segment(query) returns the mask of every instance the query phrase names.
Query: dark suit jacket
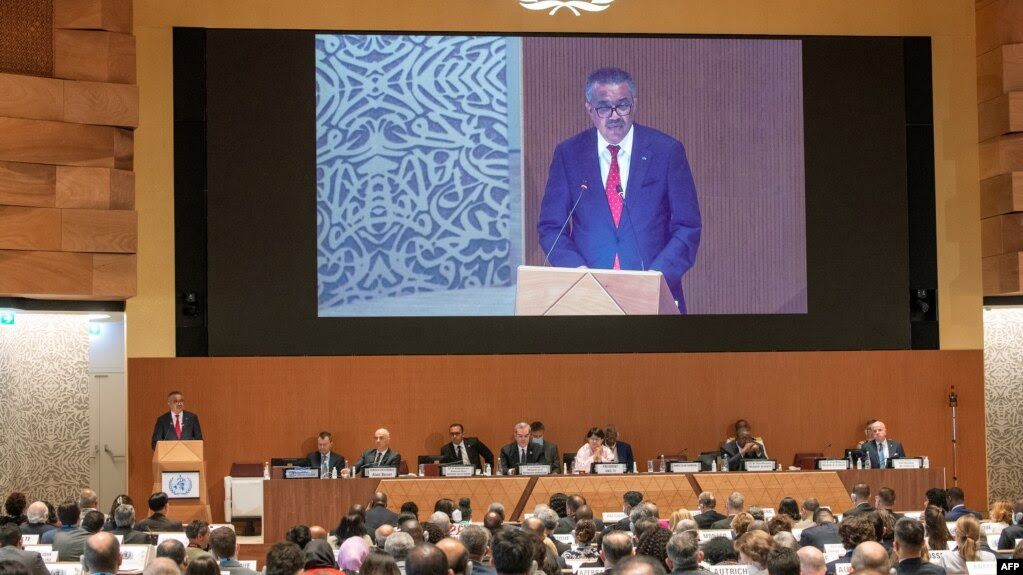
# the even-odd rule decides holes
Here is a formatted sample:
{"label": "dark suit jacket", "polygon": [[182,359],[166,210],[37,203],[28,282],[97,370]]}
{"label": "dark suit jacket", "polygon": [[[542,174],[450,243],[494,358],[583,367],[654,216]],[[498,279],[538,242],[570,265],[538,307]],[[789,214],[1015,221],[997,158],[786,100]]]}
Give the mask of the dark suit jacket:
{"label": "dark suit jacket", "polygon": [[54,526],[46,523],[33,524],[25,522],[20,525],[19,529],[23,535],[41,535],[46,532],[56,529]]}
{"label": "dark suit jacket", "polygon": [[861,503],[843,513],[843,519],[857,515],[874,511],[876,509],[868,503]]}
{"label": "dark suit jacket", "polygon": [[[154,449],[157,442],[167,440],[176,441],[178,439],[170,412],[167,412],[157,418],[154,428],[151,444],[151,448]],[[203,438],[198,416],[190,411],[182,411],[182,429],[181,440],[202,440]]]}
{"label": "dark suit jacket", "polygon": [[975,511],[966,508],[965,505],[961,505],[949,510],[949,511],[946,515],[946,521],[955,521],[966,515],[972,515],[978,520],[982,519],[982,515]]}
{"label": "dark suit jacket", "polygon": [[631,531],[631,524],[630,519],[627,515],[610,527],[610,530],[625,531]]}
{"label": "dark suit jacket", "polygon": [[[490,449],[476,437],[464,437],[462,447],[468,455],[468,459],[471,464],[476,465],[481,468],[484,466],[480,462],[480,458],[493,467],[494,463],[494,456]],[[457,463],[461,461],[456,455],[454,445],[450,442],[442,446],[440,453],[442,458],[440,463]]]}
{"label": "dark suit jacket", "polygon": [[839,564],[850,563],[853,552],[853,550],[847,550],[846,554],[842,556],[835,560],[831,561],[826,564],[826,574],[834,574],[837,572],[836,565]]}
{"label": "dark suit jacket", "polygon": [[154,545],[157,543],[158,535],[154,533],[145,533],[136,529],[127,527],[119,527],[110,531],[116,535],[122,535],[123,539],[121,544],[145,544]]}
{"label": "dark suit jacket", "polygon": [[[341,472],[346,466],[346,459],[341,455],[331,451],[328,455],[328,469],[331,470],[336,469],[339,477],[341,476]],[[309,466],[320,470],[322,463],[322,455],[319,451],[315,451],[308,454],[307,459],[309,462]]]}
{"label": "dark suit jacket", "polygon": [[900,575],[914,574],[927,575],[946,575],[946,571],[943,567],[927,562],[922,561],[919,557],[900,561],[897,567],[897,573]]}
{"label": "dark suit jacket", "polygon": [[735,516],[733,515],[729,515],[713,523],[710,528],[713,529],[730,529],[732,521]]}
{"label": "dark suit jacket", "polygon": [[162,513],[153,513],[152,515],[136,523],[135,528],[140,531],[183,532],[184,530],[181,522],[169,518]]}
{"label": "dark suit jacket", "polygon": [[825,522],[809,528],[804,529],[801,533],[800,542],[800,546],[813,546],[824,552],[824,544],[842,544],[837,523]]}
{"label": "dark suit jacket", "polygon": [[712,525],[716,522],[726,518],[726,516],[712,509],[701,513],[694,518],[697,524],[700,529],[710,529]]}
{"label": "dark suit jacket", "polygon": [[494,567],[488,563],[484,563],[479,561],[472,560],[472,571],[473,575],[496,575],[496,571]]}
{"label": "dark suit jacket", "polygon": [[1011,525],[1002,531],[997,543],[998,550],[1011,550],[1015,548],[1015,539],[1019,538],[1023,538],[1023,525]]}
{"label": "dark suit jacket", "polygon": [[[500,453],[500,466],[499,468],[501,472],[507,474],[509,470],[519,463],[519,449],[517,443],[513,442],[501,448]],[[546,463],[543,459],[543,447],[530,442],[527,447],[527,463]]]}
{"label": "dark suit jacket", "polygon": [[4,561],[9,560],[18,562],[22,564],[27,568],[30,575],[50,575],[39,553],[22,550],[12,545],[0,547],[0,561]]}
{"label": "dark suit jacket", "polygon": [[[888,448],[886,452],[886,467],[891,467],[891,458],[896,457],[905,457],[906,453],[901,443],[887,438]],[[879,468],[880,466],[876,444],[874,440],[869,440],[862,444],[861,449],[865,451],[869,457],[871,468]]]}
{"label": "dark suit jacket", "polygon": [[[565,534],[572,533],[575,529],[575,521],[570,517],[564,517],[559,519],[559,524],[552,533],[555,534]],[[595,529],[597,533],[604,531],[605,527],[601,519],[593,519],[595,525]]]}
{"label": "dark suit jacket", "polygon": [[[364,452],[354,466],[356,475],[365,467],[373,467],[377,454],[376,448],[370,448]],[[381,460],[380,467],[399,467],[401,459],[400,454],[388,448]]]}
{"label": "dark suit jacket", "polygon": [[[541,247],[555,266],[573,268],[584,266],[599,269],[611,269],[617,253],[622,270],[656,270],[662,273],[683,314],[686,310],[682,287],[682,276],[695,262],[700,241],[701,219],[694,183],[683,145],[672,137],[649,127],[633,124],[633,139],[628,180],[625,184],[626,200],[618,229],[614,225],[604,188],[597,150],[597,129],[592,128],[567,139],[555,147],[537,225]],[[571,212],[572,224],[561,231]]]}
{"label": "dark suit jacket", "polygon": [[617,462],[624,463],[627,465],[627,473],[631,473],[635,462],[631,445],[622,441],[617,441],[614,448],[617,456]]}
{"label": "dark suit jacket", "polygon": [[381,505],[379,505],[366,510],[366,520],[365,525],[368,533],[375,537],[374,533],[377,528],[385,524],[397,526],[399,515]]}
{"label": "dark suit jacket", "polygon": [[766,451],[762,443],[751,440],[760,447],[759,451],[756,455],[750,454],[744,457],[740,455],[740,448],[735,439],[727,442],[722,446],[721,450],[725,455],[728,461],[729,470],[734,471],[741,470],[743,459],[766,459]]}
{"label": "dark suit jacket", "polygon": [[562,462],[559,454],[558,445],[544,439],[542,447],[542,462],[551,465],[552,473],[560,473],[562,469]]}

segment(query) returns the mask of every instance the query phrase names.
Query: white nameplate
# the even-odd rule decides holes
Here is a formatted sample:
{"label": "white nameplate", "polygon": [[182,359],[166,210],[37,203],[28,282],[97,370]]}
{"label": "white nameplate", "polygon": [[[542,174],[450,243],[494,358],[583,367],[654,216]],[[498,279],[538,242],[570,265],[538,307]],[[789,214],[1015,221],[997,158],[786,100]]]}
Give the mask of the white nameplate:
{"label": "white nameplate", "polygon": [[950,522],[946,522],[946,526],[950,534],[950,535],[955,536],[956,528],[956,524],[955,520]]}
{"label": "white nameplate", "polygon": [[822,471],[826,471],[849,470],[849,461],[845,459],[821,459],[817,461],[817,468]]}
{"label": "white nameplate", "polygon": [[134,544],[130,545],[125,545],[121,546],[122,561],[119,571],[143,571],[149,562],[149,555],[152,547],[149,545],[139,545]]}
{"label": "white nameplate", "polygon": [[627,465],[624,463],[597,463],[593,466],[595,474],[623,474],[627,472]]}
{"label": "white nameplate", "polygon": [[517,474],[525,476],[549,475],[551,472],[551,466],[546,464],[522,464],[518,466]]}
{"label": "white nameplate", "polygon": [[36,544],[34,545],[23,545],[23,550],[27,551],[31,551],[41,553],[45,551],[47,552],[52,549],[52,544]]}
{"label": "white nameplate", "polygon": [[575,575],[602,575],[605,571],[605,567],[586,567],[584,568],[580,568],[575,571]]}
{"label": "white nameplate", "polygon": [[835,566],[835,575],[847,575],[851,570],[851,563],[837,563]]}
{"label": "white nameplate", "polygon": [[941,564],[942,558],[944,556],[955,552],[950,550],[929,550],[930,562],[933,564]]}
{"label": "white nameplate", "polygon": [[733,531],[730,529],[702,529],[698,531],[699,540],[702,542],[708,541],[716,537],[725,537],[729,539],[733,539]]}
{"label": "white nameplate", "polygon": [[825,557],[825,561],[829,563],[833,561],[835,561],[840,558],[844,555],[844,553],[840,554],[834,553],[826,553],[824,555]]}
{"label": "white nameplate", "polygon": [[919,520],[920,517],[922,513],[921,511],[908,511],[903,514],[904,516],[909,518],[912,519]]}
{"label": "white nameplate", "polygon": [[985,534],[1000,534],[1006,527],[1006,525],[1001,523],[995,523],[990,521],[981,524],[981,528]]}
{"label": "white nameplate", "polygon": [[700,461],[694,462],[671,462],[669,465],[669,471],[673,473],[698,473],[702,470]]}
{"label": "white nameplate", "polygon": [[975,561],[966,563],[968,575],[996,575],[996,561]]}
{"label": "white nameplate", "polygon": [[793,528],[792,531],[794,538],[798,541],[800,540],[803,529],[801,528]]}
{"label": "white nameplate", "polygon": [[200,494],[200,475],[198,471],[163,471],[161,477],[162,490],[172,499],[186,499],[199,498]]}
{"label": "white nameplate", "polygon": [[442,476],[451,477],[473,477],[476,468],[472,465],[447,465],[440,468],[441,474]]}
{"label": "white nameplate", "polygon": [[711,565],[708,567],[710,571],[718,575],[748,575],[749,567],[750,566],[738,564],[736,565]]}
{"label": "white nameplate", "polygon": [[115,538],[116,538],[119,544],[123,544],[123,541],[124,535],[119,534],[115,534]]}
{"label": "white nameplate", "polygon": [[398,469],[395,467],[366,467],[362,469],[364,478],[396,478],[398,475]]}
{"label": "white nameplate", "polygon": [[26,545],[33,545],[38,544],[40,535],[36,534],[22,534],[21,538],[23,546]]}
{"label": "white nameplate", "polygon": [[770,521],[775,515],[776,514],[774,509],[772,508],[764,508],[763,510],[764,516],[764,520],[766,521]]}
{"label": "white nameplate", "polygon": [[569,545],[573,544],[575,540],[574,535],[570,533],[566,534],[554,534],[552,535],[556,540]]}
{"label": "white nameplate", "polygon": [[257,560],[239,560],[238,562],[244,567],[251,570],[256,571],[257,569]]}
{"label": "white nameplate", "polygon": [[758,472],[773,471],[776,469],[777,463],[773,460],[761,460],[759,459],[755,460],[750,459],[746,460],[743,460],[744,470],[751,472]]}
{"label": "white nameplate", "polygon": [[233,532],[235,529],[233,524],[211,524],[210,523],[209,528],[211,532],[216,529],[223,527],[225,527],[230,528]]}
{"label": "white nameplate", "polygon": [[843,555],[847,552],[843,545],[839,543],[840,544],[824,544],[824,549],[825,553],[830,554],[836,554]]}
{"label": "white nameplate", "polygon": [[187,549],[188,543],[188,539],[186,535],[182,532],[161,532],[158,534],[157,545],[158,545],[168,540],[175,540],[180,541]]}
{"label": "white nameplate", "polygon": [[623,512],[604,512],[602,515],[602,520],[605,524],[616,523],[627,516],[627,514]]}
{"label": "white nameplate", "polygon": [[220,575],[231,575],[231,572],[229,571],[221,570],[220,573]]}
{"label": "white nameplate", "polygon": [[910,457],[912,458],[897,458],[891,459],[893,469],[922,469],[922,458]]}
{"label": "white nameplate", "polygon": [[592,559],[581,558],[577,559],[566,559],[565,561],[568,566],[573,572],[577,570],[582,564],[587,562],[592,561]]}
{"label": "white nameplate", "polygon": [[[57,563],[59,552],[51,548],[45,549],[37,549],[32,547],[43,547],[43,546],[25,546],[24,551],[33,551],[39,553],[44,563]],[[51,546],[44,546],[47,547]]]}
{"label": "white nameplate", "polygon": [[988,545],[991,550],[997,550],[998,542],[1000,535],[996,534],[992,535],[986,535],[987,539]]}
{"label": "white nameplate", "polygon": [[68,562],[59,563],[57,562],[44,563],[50,575],[81,575],[82,567],[80,563]]}

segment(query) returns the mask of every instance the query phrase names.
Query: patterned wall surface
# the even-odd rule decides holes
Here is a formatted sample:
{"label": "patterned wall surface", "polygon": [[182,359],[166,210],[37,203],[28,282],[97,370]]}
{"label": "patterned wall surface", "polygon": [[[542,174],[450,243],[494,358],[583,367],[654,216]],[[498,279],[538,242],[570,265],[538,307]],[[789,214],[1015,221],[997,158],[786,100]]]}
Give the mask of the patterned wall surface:
{"label": "patterned wall surface", "polygon": [[89,350],[88,321],[85,316],[17,314],[14,325],[0,325],[0,495],[16,490],[25,492],[30,500],[47,499],[55,504],[69,497],[77,497],[79,489],[89,482],[89,379],[88,372]]}
{"label": "patterned wall surface", "polygon": [[0,72],[41,76],[51,76],[53,72],[53,0],[18,0],[16,1],[0,1]]}
{"label": "patterned wall surface", "polygon": [[378,298],[509,285],[513,279],[510,193],[506,40],[494,37],[390,36],[318,35],[316,39],[317,101],[317,230],[320,312],[347,315],[345,307]]}
{"label": "patterned wall surface", "polygon": [[[1019,409],[1023,402],[1023,309],[1013,308],[997,308],[984,310],[985,343],[984,347],[988,480],[989,500],[1007,499],[1011,501],[1023,496],[1023,468],[1018,464],[1023,458],[1023,412]],[[961,434],[970,431],[960,429]]]}

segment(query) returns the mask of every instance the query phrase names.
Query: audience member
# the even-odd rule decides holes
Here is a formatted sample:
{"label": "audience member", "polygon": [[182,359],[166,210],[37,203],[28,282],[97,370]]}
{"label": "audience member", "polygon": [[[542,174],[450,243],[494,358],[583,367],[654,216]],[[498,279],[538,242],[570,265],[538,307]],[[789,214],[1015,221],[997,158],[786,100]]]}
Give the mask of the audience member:
{"label": "audience member", "polygon": [[896,494],[894,490],[888,487],[881,487],[876,495],[874,504],[876,509],[885,511],[894,517],[896,521],[904,516],[904,515],[896,513],[894,508],[896,501]]}
{"label": "audience member", "polygon": [[152,544],[156,542],[156,537],[142,532],[135,528],[135,510],[132,505],[122,504],[116,508],[113,516],[115,528],[109,531],[122,537],[121,544]]}
{"label": "audience member", "polygon": [[687,574],[698,575],[710,575],[711,572],[700,567],[700,563],[704,557],[704,552],[700,550],[698,538],[694,533],[690,532],[674,533],[666,545],[666,564],[672,574],[677,575]]}
{"label": "audience member", "polygon": [[210,555],[208,551],[210,535],[210,531],[209,524],[205,521],[197,519],[185,526],[185,533],[188,540],[188,544],[186,548],[186,554],[190,561],[198,557]]}
{"label": "audience member", "polygon": [[779,503],[776,516],[779,515],[786,515],[792,519],[793,524],[801,520],[801,516],[799,508],[799,505],[795,499],[790,497],[784,497]]}
{"label": "audience member", "polygon": [[184,571],[174,560],[168,557],[155,557],[143,570],[142,575],[182,575]]}
{"label": "audience member", "polygon": [[956,522],[955,538],[957,545],[956,550],[942,555],[940,564],[948,573],[967,573],[966,562],[977,561],[992,561],[996,559],[994,553],[981,549],[978,542],[983,537],[978,520],[972,515],[967,513],[961,516]]}
{"label": "audience member", "polygon": [[998,500],[993,502],[989,511],[989,520],[981,523],[988,523],[1001,524],[1004,528],[1012,524],[1013,507],[1012,503],[1006,500]]}
{"label": "audience member", "polygon": [[387,494],[378,491],[374,493],[369,504],[369,509],[366,511],[365,524],[367,531],[374,531],[381,526],[385,524],[395,526],[398,524],[398,515],[387,508]]}
{"label": "audience member", "polygon": [[940,488],[935,487],[928,489],[925,493],[925,499],[924,508],[930,505],[936,506],[947,512],[948,511],[947,504],[947,498],[945,490]]}
{"label": "audience member", "polygon": [[795,523],[794,528],[803,529],[813,526],[815,523],[813,518],[815,513],[820,506],[818,499],[812,497],[804,499],[804,500],[801,506],[801,519]]}
{"label": "audience member", "polygon": [[926,508],[924,512],[924,524],[928,549],[931,550],[944,550],[948,549],[948,541],[952,538],[948,530],[945,513],[943,509],[939,507],[931,505]]}
{"label": "audience member", "polygon": [[472,575],[491,575],[495,572],[493,566],[483,560],[486,555],[489,548],[490,537],[490,531],[477,525],[468,525],[462,531],[460,535],[460,540],[464,545],[467,551],[469,559],[472,564]]}
{"label": "audience member", "polygon": [[666,575],[666,571],[661,562],[651,557],[645,556],[635,555],[620,562],[616,571],[616,575]]}
{"label": "audience member", "polygon": [[765,514],[761,507],[756,505],[751,505],[746,511],[751,514],[755,520],[762,521],[766,521]]}
{"label": "audience member", "polygon": [[373,550],[366,558],[362,565],[358,575],[402,575],[398,567],[396,562],[392,556],[380,550]]}
{"label": "audience member", "polygon": [[529,575],[533,565],[533,554],[530,536],[521,530],[508,529],[499,531],[495,536],[491,545],[494,569],[498,575]]}
{"label": "audience member", "polygon": [[825,575],[826,571],[826,560],[822,551],[814,546],[803,546],[797,552],[800,562],[800,575]]}
{"label": "audience member", "polygon": [[619,564],[627,558],[633,556],[634,550],[632,538],[624,531],[613,530],[604,535],[601,540],[600,547],[599,558],[605,569],[605,575],[614,575]]}
{"label": "audience member", "polygon": [[795,537],[791,531],[779,531],[772,536],[779,547],[783,547],[791,549],[794,551],[799,549],[799,544]]}
{"label": "audience member", "polygon": [[76,501],[69,500],[60,504],[57,508],[56,513],[62,526],[57,529],[45,532],[40,537],[39,542],[42,544],[53,544],[58,534],[84,539],[86,536],[77,532],[82,530],[78,525],[80,517],[80,509]]}
{"label": "audience member", "polygon": [[[564,552],[571,548],[571,545],[561,542],[553,537],[554,530],[557,528],[559,520],[557,513],[549,507],[545,506],[535,512],[535,516],[542,521],[544,527],[545,537],[545,541],[552,545],[557,556],[561,556]],[[626,522],[629,518],[625,518]]]}
{"label": "audience member", "polygon": [[[442,511],[435,511],[431,516],[430,523],[438,527],[443,534],[443,538],[450,535],[452,527],[451,519],[450,515]],[[435,542],[431,537],[431,542],[437,543]]]}
{"label": "audience member", "polygon": [[304,550],[305,548],[312,539],[312,535],[310,530],[307,526],[299,524],[291,527],[285,534],[285,541],[294,543],[299,546],[300,549]]}
{"label": "audience member", "polygon": [[716,505],[716,499],[713,492],[707,491],[699,493],[698,500],[698,507],[700,512],[695,518],[700,529],[711,529],[714,523],[727,517],[715,509]]}
{"label": "audience member", "polygon": [[439,526],[432,522],[426,522],[422,524],[422,529],[424,533],[424,542],[435,543],[448,536],[448,533],[442,530]]}
{"label": "audience member", "polygon": [[81,520],[81,527],[76,530],[72,530],[62,533],[58,532],[53,541],[52,549],[58,553],[58,561],[79,561],[85,549],[85,541],[92,535],[101,531],[104,520],[103,514],[94,510],[85,514]]}
{"label": "audience member", "polygon": [[1007,550],[1016,548],[1015,540],[1023,537],[1023,497],[1016,500],[1013,510],[1013,524],[1006,528],[1002,531],[997,544],[998,550]]}
{"label": "audience member", "polygon": [[220,567],[212,557],[201,557],[190,563],[184,575],[220,575],[221,570]]}
{"label": "audience member", "polygon": [[844,555],[828,563],[827,568],[828,573],[835,573],[836,565],[850,563],[853,552],[858,545],[866,541],[875,541],[876,531],[871,518],[866,515],[862,514],[848,518],[844,518],[839,527],[841,542],[846,551]]}
{"label": "audience member", "polygon": [[367,534],[364,517],[357,513],[348,513],[340,519],[339,523],[334,531],[339,545],[349,538],[354,537],[364,538]]}
{"label": "audience member", "polygon": [[398,513],[409,513],[413,515],[418,521],[418,516],[419,510],[418,505],[413,501],[405,501],[401,506]]}
{"label": "audience member", "polygon": [[703,543],[702,550],[704,554],[704,561],[710,565],[726,565],[737,564],[739,558],[731,540],[723,536],[716,536]]}
{"label": "audience member", "polygon": [[497,532],[501,530],[503,523],[503,519],[498,513],[491,511],[484,516],[483,525],[489,531],[493,537]]}
{"label": "audience member", "polygon": [[31,575],[30,571],[20,562],[13,560],[0,560],[0,575]]}
{"label": "audience member", "polygon": [[404,531],[395,532],[395,533],[388,537],[385,543],[385,552],[394,558],[399,570],[405,574],[405,561],[410,550],[417,544],[410,533]]}
{"label": "audience member", "polygon": [[788,547],[778,547],[770,551],[767,561],[767,570],[770,575],[800,575],[801,567],[800,560],[795,550]]}
{"label": "audience member", "polygon": [[37,501],[29,505],[26,511],[26,521],[20,525],[20,530],[22,534],[33,535],[41,535],[47,531],[55,529],[56,528],[48,524],[48,511],[45,503],[41,501]]}
{"label": "audience member", "polygon": [[460,540],[451,537],[441,539],[436,546],[439,550],[443,552],[447,560],[447,565],[452,575],[466,575],[470,569],[470,564],[469,555],[465,546]]}
{"label": "audience member", "polygon": [[677,521],[671,531],[674,533],[679,533],[689,531],[691,531],[698,535],[699,528],[698,525],[694,519],[682,519]]}
{"label": "audience member", "polygon": [[899,561],[897,568],[897,574],[902,575],[921,574],[919,575],[946,575],[944,568],[922,560],[921,553],[924,543],[924,528],[919,521],[904,517],[897,522],[895,530],[894,549]]}
{"label": "audience member", "polygon": [[[121,563],[120,545],[115,536],[110,533],[101,531],[90,536],[85,543],[82,558],[83,573],[96,574],[116,574]],[[102,513],[97,513],[102,519]],[[77,510],[77,502],[74,506]]]}
{"label": "audience member", "polygon": [[115,513],[118,506],[123,505],[132,505],[134,508],[134,503],[131,497],[126,494],[121,494],[114,498],[102,530],[107,531],[112,531],[116,528],[115,517]]}
{"label": "audience member", "polygon": [[[303,550],[305,573],[317,573],[323,575],[342,575],[332,549],[328,542],[320,539],[312,539]],[[356,545],[361,544],[368,553],[369,546],[360,538],[351,538],[352,543]],[[357,572],[361,562],[361,558],[357,561],[352,561],[357,566],[350,571]]]}
{"label": "audience member", "polygon": [[839,528],[831,511],[825,508],[819,508],[815,513],[814,520],[815,526],[805,529],[801,532],[800,543],[801,547],[812,546],[823,552],[826,544],[834,544],[842,542],[839,532]]}
{"label": "audience member", "polygon": [[961,517],[965,515],[971,515],[979,521],[982,517],[982,513],[968,509],[965,505],[965,496],[962,488],[956,486],[946,490],[946,496],[949,510],[946,514],[946,521],[956,521]]}
{"label": "audience member", "polygon": [[493,512],[498,514],[503,522],[506,517],[506,511],[503,503],[494,501],[488,507],[487,512]]}
{"label": "audience member", "polygon": [[161,558],[161,557],[171,559],[180,571],[184,571],[190,562],[187,557],[185,546],[179,541],[175,539],[167,539],[156,546],[156,557]]}
{"label": "audience member", "polygon": [[737,538],[748,531],[749,527],[754,521],[753,516],[745,512],[743,512],[738,514],[733,518],[731,526],[734,537]]}
{"label": "audience member", "polygon": [[344,571],[353,573],[358,572],[366,558],[370,553],[372,549],[365,539],[360,537],[350,537],[343,542],[338,551],[338,556],[339,568]]}
{"label": "audience member", "polygon": [[662,526],[659,526],[646,532],[643,535],[638,541],[636,547],[636,555],[644,555],[656,559],[665,570],[671,569],[666,562],[667,556],[667,544],[672,536],[672,532]]}
{"label": "audience member", "polygon": [[406,575],[448,575],[448,570],[447,559],[444,553],[431,543],[427,542],[414,547],[409,553],[406,560]]}
{"label": "audience member", "polygon": [[768,521],[768,528],[769,532],[772,536],[777,534],[780,532],[792,532],[794,522],[791,516],[784,514],[777,514]]}
{"label": "audience member", "polygon": [[853,507],[843,513],[843,520],[856,515],[869,512],[875,509],[870,502],[870,486],[864,483],[858,483],[853,487],[852,494]]}
{"label": "audience member", "polygon": [[692,514],[688,509],[680,508],[671,513],[668,519],[668,529],[674,532],[679,532],[676,529],[676,525],[681,521],[691,521],[695,528],[699,530],[699,526],[696,522]]}
{"label": "audience member", "polygon": [[866,541],[856,546],[851,556],[850,561],[852,570],[858,572],[866,569],[870,569],[887,572],[888,568],[889,555],[886,549],[879,543],[875,541]]}
{"label": "audience member", "polygon": [[80,492],[78,501],[82,516],[89,511],[98,511],[98,496],[95,491],[89,488],[83,488]]}
{"label": "audience member", "polygon": [[10,521],[0,526],[0,561],[15,561],[23,565],[28,571],[30,575],[48,575],[48,571],[39,553],[21,550],[21,540],[22,534],[17,523]]}
{"label": "audience member", "polygon": [[376,547],[382,551],[384,548],[386,540],[389,536],[395,532],[395,527],[389,524],[383,524],[376,529],[374,536],[374,542]]}
{"label": "audience member", "polygon": [[622,510],[625,516],[613,525],[608,528],[611,530],[630,531],[630,520],[629,516],[633,508],[638,505],[643,501],[643,496],[641,492],[631,490],[624,493],[623,498],[623,506]]}
{"label": "audience member", "polygon": [[567,516],[567,496],[565,493],[557,492],[549,496],[548,504],[559,516],[559,518]]}
{"label": "audience member", "polygon": [[[219,563],[219,567],[221,571],[226,571],[233,575],[259,575],[254,571],[243,566],[236,558],[238,550],[236,535],[234,530],[229,528],[224,527],[213,530],[210,536],[210,550],[213,556]],[[304,558],[301,564],[304,565]],[[215,575],[220,575],[219,572]]]}
{"label": "audience member", "polygon": [[767,561],[771,550],[778,546],[773,538],[765,531],[751,530],[736,539],[733,545],[739,554],[740,562],[749,566],[749,575],[766,575]]}
{"label": "audience member", "polygon": [[[299,546],[291,542],[278,542],[271,546],[267,554],[265,565],[265,575],[296,575],[302,572],[304,567],[305,561],[304,555]],[[207,560],[202,557],[201,561]]]}
{"label": "audience member", "polygon": [[19,492],[12,492],[6,499],[4,505],[5,515],[0,517],[0,525],[4,525],[10,523],[19,526],[28,520],[24,513],[28,503],[25,493]]}
{"label": "audience member", "polygon": [[138,530],[168,532],[179,532],[183,531],[183,526],[181,522],[176,520],[171,519],[164,514],[168,507],[169,497],[165,492],[157,492],[150,496],[148,502],[148,506],[152,513],[149,517],[138,522]]}
{"label": "audience member", "polygon": [[731,527],[732,521],[736,515],[744,511],[745,501],[743,495],[737,491],[731,493],[728,497],[725,503],[725,517],[714,522],[711,526],[712,529],[727,529]]}

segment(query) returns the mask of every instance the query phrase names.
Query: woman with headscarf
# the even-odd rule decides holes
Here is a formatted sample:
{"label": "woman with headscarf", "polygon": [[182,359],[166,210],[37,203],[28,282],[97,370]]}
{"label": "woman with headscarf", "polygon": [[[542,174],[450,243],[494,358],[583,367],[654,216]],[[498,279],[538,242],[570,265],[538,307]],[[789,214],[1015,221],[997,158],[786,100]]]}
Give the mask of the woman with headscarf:
{"label": "woman with headscarf", "polygon": [[340,547],[338,558],[340,563],[340,569],[350,574],[359,572],[363,563],[370,552],[370,545],[361,537],[354,536],[343,541]]}
{"label": "woman with headscarf", "polygon": [[331,547],[327,541],[320,539],[313,539],[306,546],[303,552],[306,560],[305,567],[305,573],[317,573],[323,575],[341,575]]}

